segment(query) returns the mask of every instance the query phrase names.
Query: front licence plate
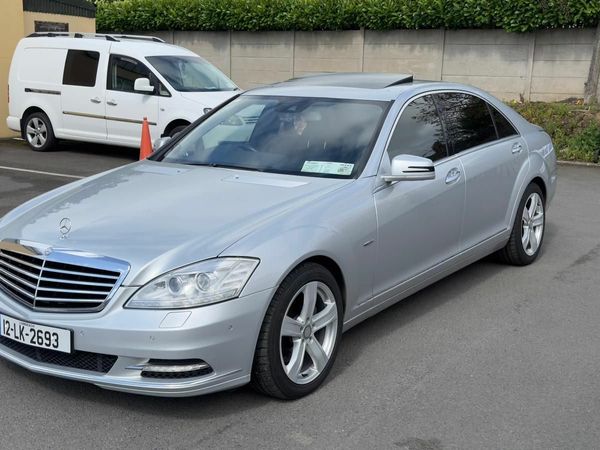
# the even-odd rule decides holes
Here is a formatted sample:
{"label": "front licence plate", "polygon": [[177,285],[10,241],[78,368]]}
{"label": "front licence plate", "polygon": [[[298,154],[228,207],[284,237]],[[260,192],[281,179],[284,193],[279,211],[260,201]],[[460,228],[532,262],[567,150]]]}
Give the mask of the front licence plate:
{"label": "front licence plate", "polygon": [[66,353],[71,353],[72,349],[72,331],[58,328],[45,326],[21,321],[5,315],[0,315],[1,326],[0,327],[0,335],[15,341],[31,346],[53,350]]}

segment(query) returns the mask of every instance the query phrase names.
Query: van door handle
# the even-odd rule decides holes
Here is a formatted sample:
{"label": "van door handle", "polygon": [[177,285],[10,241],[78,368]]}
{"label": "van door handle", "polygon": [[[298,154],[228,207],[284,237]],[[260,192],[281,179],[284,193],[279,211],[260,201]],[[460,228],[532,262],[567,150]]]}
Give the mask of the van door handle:
{"label": "van door handle", "polygon": [[455,182],[460,179],[461,173],[462,172],[456,167],[451,169],[450,170],[447,175],[445,180],[446,184],[451,184]]}
{"label": "van door handle", "polygon": [[512,152],[513,154],[517,154],[521,152],[523,148],[521,143],[520,142],[516,142],[518,143],[513,144],[512,148]]}
{"label": "van door handle", "polygon": [[90,99],[91,102],[97,104],[101,103],[101,99],[99,97],[95,97]]}
{"label": "van door handle", "polygon": [[115,106],[117,105],[117,102],[114,100],[107,100],[107,102],[106,102],[108,105]]}

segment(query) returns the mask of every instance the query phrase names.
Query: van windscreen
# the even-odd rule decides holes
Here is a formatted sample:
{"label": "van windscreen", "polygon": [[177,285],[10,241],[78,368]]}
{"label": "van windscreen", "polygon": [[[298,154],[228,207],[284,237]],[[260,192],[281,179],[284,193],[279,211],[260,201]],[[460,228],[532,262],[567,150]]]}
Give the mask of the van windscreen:
{"label": "van windscreen", "polygon": [[224,91],[232,91],[237,89],[237,86],[215,67],[201,58],[193,56],[151,56],[146,58],[151,65],[167,80],[176,91],[185,92]]}

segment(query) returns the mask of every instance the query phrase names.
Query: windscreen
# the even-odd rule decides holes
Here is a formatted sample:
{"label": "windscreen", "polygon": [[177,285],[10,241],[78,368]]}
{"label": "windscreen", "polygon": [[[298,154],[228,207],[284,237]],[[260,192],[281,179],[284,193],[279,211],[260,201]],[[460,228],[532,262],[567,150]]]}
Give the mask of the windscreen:
{"label": "windscreen", "polygon": [[387,108],[388,102],[378,102],[340,99],[245,95],[236,99],[209,117],[188,134],[163,156],[163,161],[195,165],[203,165],[227,167],[268,172],[313,176],[350,178],[357,175],[367,159]]}
{"label": "windscreen", "polygon": [[227,91],[237,90],[237,86],[215,67],[201,58],[192,56],[151,56],[146,58],[151,65],[164,77],[175,90],[182,92]]}

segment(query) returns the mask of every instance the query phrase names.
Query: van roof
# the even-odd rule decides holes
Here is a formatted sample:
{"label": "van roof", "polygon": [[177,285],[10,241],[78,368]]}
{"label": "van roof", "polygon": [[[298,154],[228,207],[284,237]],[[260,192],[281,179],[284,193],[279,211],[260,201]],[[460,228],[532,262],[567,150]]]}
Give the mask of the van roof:
{"label": "van roof", "polygon": [[[189,56],[198,56],[193,52],[182,47],[166,43],[160,38],[153,36],[123,35],[113,34],[60,33],[34,33],[21,40],[25,48],[30,46],[41,47],[73,49],[110,49],[111,53],[119,53],[129,55],[133,57],[140,57],[170,55]],[[81,45],[86,42],[88,45]]]}

